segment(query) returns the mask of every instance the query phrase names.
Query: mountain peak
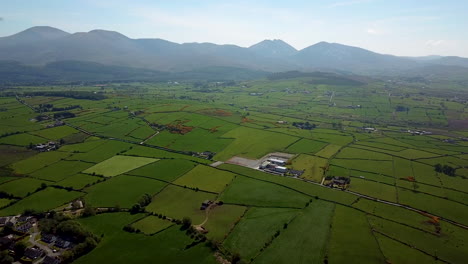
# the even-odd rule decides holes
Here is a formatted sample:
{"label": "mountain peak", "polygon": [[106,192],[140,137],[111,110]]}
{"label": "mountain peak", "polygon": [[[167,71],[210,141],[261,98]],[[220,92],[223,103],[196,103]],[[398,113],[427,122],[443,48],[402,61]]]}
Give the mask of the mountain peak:
{"label": "mountain peak", "polygon": [[59,29],[48,26],[35,26],[8,37],[10,40],[15,42],[16,44],[32,42],[37,42],[57,39],[62,38],[70,34]]}
{"label": "mountain peak", "polygon": [[275,39],[271,40],[264,40],[260,42],[249,47],[249,49],[260,55],[268,57],[286,57],[294,54],[298,51],[296,49],[287,43],[282,40],[278,39]]}

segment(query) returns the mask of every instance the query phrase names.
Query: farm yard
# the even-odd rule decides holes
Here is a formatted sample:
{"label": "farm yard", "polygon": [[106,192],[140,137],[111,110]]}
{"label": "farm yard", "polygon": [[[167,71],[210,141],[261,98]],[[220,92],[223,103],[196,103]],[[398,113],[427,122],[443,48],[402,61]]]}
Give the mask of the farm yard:
{"label": "farm yard", "polygon": [[[57,214],[72,218],[101,239],[92,251],[76,259],[73,263],[230,263],[317,263],[464,263],[468,257],[468,127],[450,126],[452,120],[468,119],[468,105],[465,91],[452,87],[449,97],[440,94],[440,84],[428,85],[423,95],[414,83],[369,80],[364,84],[342,85],[325,76],[237,82],[223,85],[208,81],[203,92],[191,82],[182,82],[178,85],[163,83],[110,83],[100,88],[90,84],[71,88],[92,97],[80,99],[63,96],[34,95],[34,92],[57,91],[70,88],[62,86],[15,87],[13,97],[7,87],[0,100],[0,217],[31,215],[38,219]],[[49,103],[58,107],[79,106],[66,111],[40,112],[40,106]],[[35,146],[58,141],[59,148],[48,151],[38,151]],[[280,160],[270,162],[279,170],[261,168],[263,164],[281,154]],[[408,111],[395,111],[400,104],[409,107]]]}

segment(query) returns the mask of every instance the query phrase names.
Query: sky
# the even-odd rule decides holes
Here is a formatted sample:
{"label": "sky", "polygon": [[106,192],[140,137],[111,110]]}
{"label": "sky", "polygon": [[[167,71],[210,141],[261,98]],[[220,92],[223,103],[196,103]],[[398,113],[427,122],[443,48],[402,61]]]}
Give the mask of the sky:
{"label": "sky", "polygon": [[297,49],[301,49],[321,41],[333,42],[360,47],[381,53],[403,56],[421,56],[430,55],[459,56],[468,57],[468,0],[289,0],[285,1],[265,0],[248,1],[242,0],[229,1],[224,0],[34,0],[0,0],[0,36],[8,36],[34,26],[52,26],[71,33],[101,29],[117,31],[131,38],[160,38],[179,43],[190,42],[209,42],[219,44],[234,44],[245,48],[266,39],[281,39]]}

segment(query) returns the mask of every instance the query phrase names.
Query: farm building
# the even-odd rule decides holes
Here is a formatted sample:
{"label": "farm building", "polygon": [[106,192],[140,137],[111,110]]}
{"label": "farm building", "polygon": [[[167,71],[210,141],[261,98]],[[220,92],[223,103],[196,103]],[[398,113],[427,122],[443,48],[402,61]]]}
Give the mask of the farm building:
{"label": "farm building", "polygon": [[213,202],[209,200],[204,200],[206,201],[202,202],[200,209],[200,210],[204,210],[210,206]]}
{"label": "farm building", "polygon": [[279,165],[282,166],[283,166],[287,163],[283,160],[282,160],[274,158],[270,158],[267,160],[273,164]]}
{"label": "farm building", "polygon": [[276,172],[285,173],[289,170],[285,167],[281,166],[277,166],[275,169]]}

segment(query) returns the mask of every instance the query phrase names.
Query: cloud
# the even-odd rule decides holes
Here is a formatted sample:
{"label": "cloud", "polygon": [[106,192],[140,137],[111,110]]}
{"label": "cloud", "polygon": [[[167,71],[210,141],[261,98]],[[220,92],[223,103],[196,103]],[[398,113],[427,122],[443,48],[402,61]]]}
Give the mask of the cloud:
{"label": "cloud", "polygon": [[430,40],[426,41],[425,45],[431,47],[437,47],[441,45],[446,41],[444,40]]}
{"label": "cloud", "polygon": [[368,28],[366,32],[371,35],[377,35],[381,32],[379,32],[375,29],[371,28]]}
{"label": "cloud", "polygon": [[327,7],[330,8],[334,8],[338,7],[349,6],[358,4],[362,4],[372,2],[372,0],[353,0],[351,1],[345,1],[332,3],[332,4]]}

